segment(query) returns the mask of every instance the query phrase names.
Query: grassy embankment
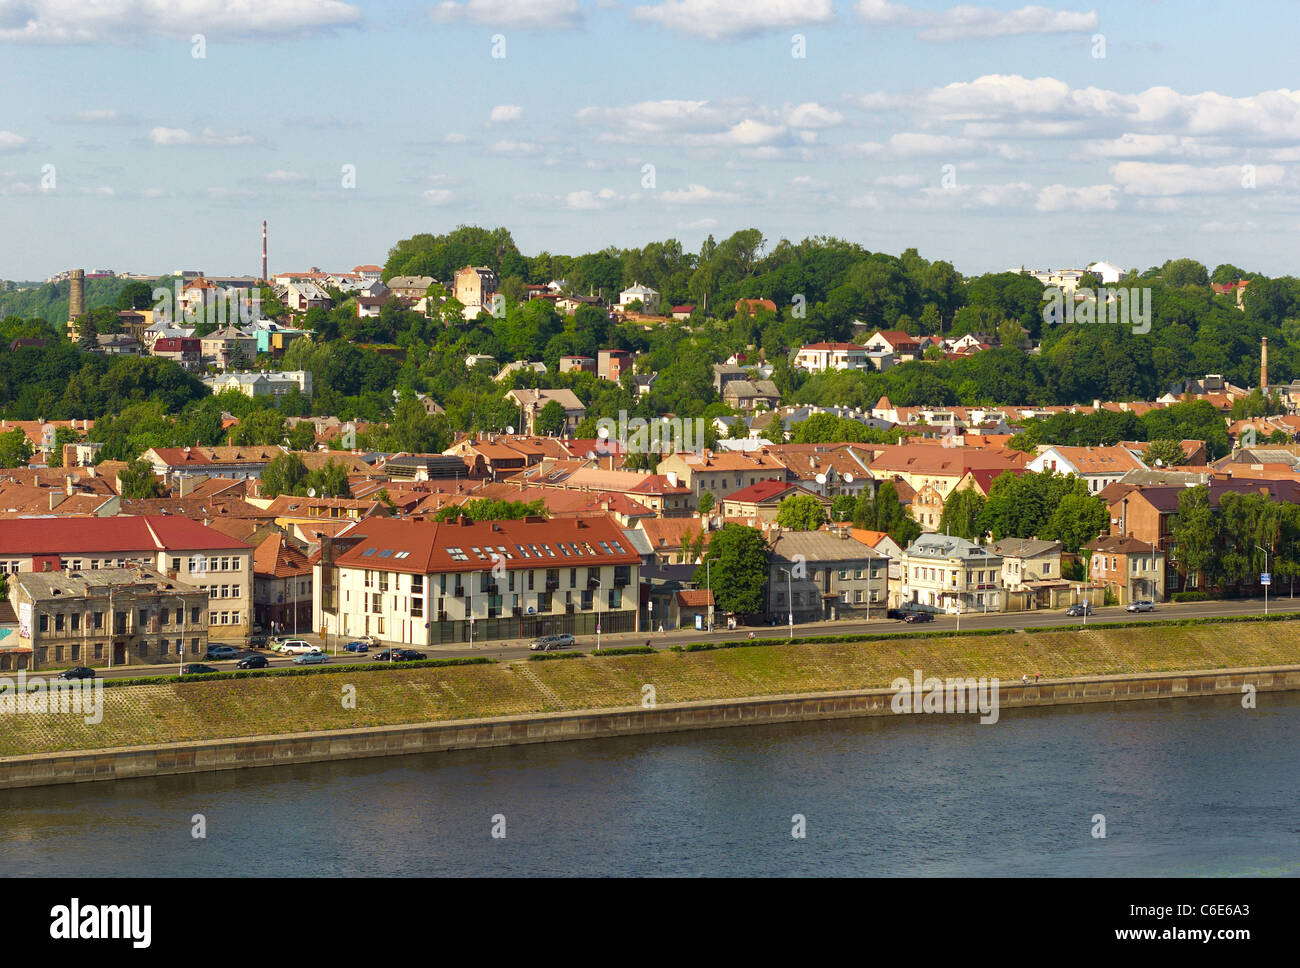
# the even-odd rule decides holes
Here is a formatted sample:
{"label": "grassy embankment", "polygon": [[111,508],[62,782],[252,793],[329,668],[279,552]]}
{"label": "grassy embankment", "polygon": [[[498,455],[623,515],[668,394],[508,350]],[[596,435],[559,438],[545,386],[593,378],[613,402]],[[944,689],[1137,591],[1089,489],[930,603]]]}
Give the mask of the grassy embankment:
{"label": "grassy embankment", "polygon": [[[69,715],[0,716],[0,755],[115,747],[205,739],[640,705],[642,685],[654,684],[658,704],[710,699],[883,687],[918,668],[927,676],[979,676],[1009,680],[1039,672],[1048,678],[1201,669],[1300,664],[1300,621],[1186,623],[1135,627],[882,639],[849,642],[756,645],[696,652],[661,652],[651,655],[585,656],[573,660],[431,667],[365,672],[325,667],[321,674],[157,683],[105,688],[103,722],[96,726]],[[355,709],[344,708],[346,686],[355,686]]]}

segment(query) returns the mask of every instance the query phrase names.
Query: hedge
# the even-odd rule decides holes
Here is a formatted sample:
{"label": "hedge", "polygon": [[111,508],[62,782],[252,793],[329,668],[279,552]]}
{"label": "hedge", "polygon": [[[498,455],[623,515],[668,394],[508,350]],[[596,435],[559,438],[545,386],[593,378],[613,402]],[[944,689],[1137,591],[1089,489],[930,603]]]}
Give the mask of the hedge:
{"label": "hedge", "polygon": [[138,685],[227,680],[261,677],[284,677],[317,674],[334,674],[346,672],[383,672],[415,667],[427,668],[466,665],[495,664],[497,660],[484,657],[460,657],[456,658],[422,660],[405,662],[375,662],[371,664],[353,664],[254,670],[129,678],[102,679],[105,688]]}

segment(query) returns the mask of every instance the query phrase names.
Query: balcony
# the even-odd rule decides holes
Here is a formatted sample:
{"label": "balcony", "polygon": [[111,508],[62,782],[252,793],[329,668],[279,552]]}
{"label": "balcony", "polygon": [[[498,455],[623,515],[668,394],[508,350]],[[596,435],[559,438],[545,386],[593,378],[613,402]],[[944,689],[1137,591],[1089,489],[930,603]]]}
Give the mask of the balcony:
{"label": "balcony", "polygon": [[558,577],[547,577],[545,583],[545,589],[548,591],[554,591],[559,589],[559,578]]}

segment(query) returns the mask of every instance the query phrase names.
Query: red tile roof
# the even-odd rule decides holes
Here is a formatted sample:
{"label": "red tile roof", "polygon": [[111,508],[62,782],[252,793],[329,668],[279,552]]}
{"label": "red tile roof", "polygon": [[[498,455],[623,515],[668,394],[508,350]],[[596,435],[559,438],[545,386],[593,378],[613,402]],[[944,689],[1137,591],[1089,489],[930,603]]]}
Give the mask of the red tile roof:
{"label": "red tile roof", "polygon": [[189,519],[161,515],[153,516],[94,518],[41,518],[0,520],[0,555],[82,554],[99,552],[172,551],[247,549],[248,545]]}
{"label": "red tile roof", "polygon": [[344,537],[359,541],[336,559],[340,566],[422,574],[479,571],[493,567],[492,552],[499,554],[507,570],[606,565],[639,564],[640,557],[615,521],[601,514],[585,518],[568,518],[549,521],[530,519],[467,523],[449,523],[371,518],[348,530]]}

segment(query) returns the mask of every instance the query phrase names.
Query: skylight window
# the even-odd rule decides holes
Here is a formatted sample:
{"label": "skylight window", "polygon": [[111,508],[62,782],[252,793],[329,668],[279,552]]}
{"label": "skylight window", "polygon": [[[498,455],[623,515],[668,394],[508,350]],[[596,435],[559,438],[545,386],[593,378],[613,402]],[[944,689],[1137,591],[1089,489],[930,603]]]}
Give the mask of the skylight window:
{"label": "skylight window", "polygon": [[373,556],[376,552],[376,548],[367,548],[362,554],[363,557],[369,557]]}
{"label": "skylight window", "polygon": [[387,558],[392,557],[393,553],[392,549],[384,549],[379,552],[378,557],[383,558]]}
{"label": "skylight window", "polygon": [[410,552],[406,551],[399,551],[394,556],[395,559],[403,559],[409,557]]}

